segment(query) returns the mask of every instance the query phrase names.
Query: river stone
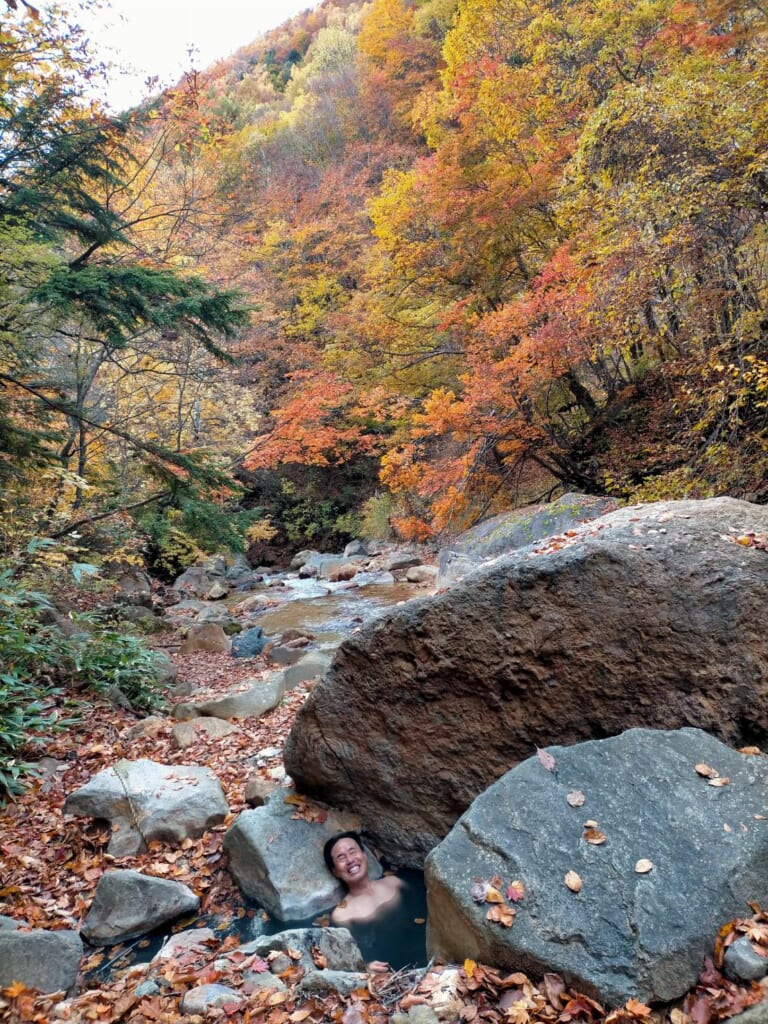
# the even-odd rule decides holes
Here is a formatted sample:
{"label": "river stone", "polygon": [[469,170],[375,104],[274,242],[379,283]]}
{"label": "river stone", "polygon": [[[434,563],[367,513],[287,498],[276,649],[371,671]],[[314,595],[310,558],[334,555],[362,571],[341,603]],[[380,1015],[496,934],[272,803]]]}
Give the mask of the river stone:
{"label": "river stone", "polygon": [[346,998],[359,988],[367,991],[368,975],[364,973],[323,969],[309,971],[297,986],[297,992],[302,995],[326,995],[330,993],[335,993]]}
{"label": "river stone", "polygon": [[64,804],[63,813],[105,819],[112,823],[112,835],[107,852],[116,857],[132,856],[146,850],[145,842],[155,839],[179,844],[184,838],[199,836],[207,829],[222,822],[229,811],[219,780],[208,768],[192,765],[163,765],[147,759],[133,761],[121,760],[114,766],[98,773],[85,785],[68,796]]}
{"label": "river stone", "polygon": [[245,718],[256,718],[275,707],[280,701],[285,690],[282,672],[277,672],[264,679],[254,679],[243,681],[251,683],[250,687],[243,689],[241,684],[236,692],[176,705],[173,710],[173,718],[185,721],[203,716],[222,719]]}
{"label": "river stone", "polygon": [[292,689],[300,683],[324,674],[328,669],[331,663],[331,657],[326,652],[315,650],[306,654],[296,663],[285,668],[282,673],[283,683],[286,690]]}
{"label": "river stone", "polygon": [[228,653],[231,648],[232,642],[220,624],[212,622],[205,622],[191,627],[187,637],[180,646],[180,653],[185,654],[200,651],[215,653]]}
{"label": "river stone", "polygon": [[212,983],[190,988],[183,996],[180,1007],[181,1013],[192,1016],[197,1015],[204,1016],[209,1009],[231,1006],[235,1007],[240,1005],[244,998],[241,992],[217,983]]}
{"label": "river stone", "polygon": [[316,948],[326,961],[326,970],[333,971],[355,972],[365,970],[365,963],[361,952],[349,929],[338,927],[312,927],[288,930],[271,935],[262,936],[243,946],[239,947],[239,951],[249,956],[253,954],[264,959],[271,953],[295,950],[302,954],[300,961],[295,961],[307,971],[317,971],[312,952]]}
{"label": "river stone", "polygon": [[568,493],[553,502],[512,510],[482,521],[461,534],[440,551],[437,586],[453,583],[475,569],[484,562],[517,549],[529,546],[553,535],[564,532],[616,509],[616,499]]}
{"label": "river stone", "polygon": [[183,915],[198,911],[201,900],[185,885],[176,881],[148,876],[134,870],[106,871],[99,880],[91,906],[81,928],[82,935],[91,945],[106,946],[135,938]]}
{"label": "river stone", "polygon": [[768,960],[756,951],[751,941],[746,935],[742,935],[727,948],[724,955],[724,973],[732,980],[740,981],[761,980],[768,972]]}
{"label": "river stone", "polygon": [[171,744],[179,749],[184,749],[192,745],[203,736],[212,739],[222,738],[241,731],[239,727],[223,719],[215,717],[200,717],[176,723],[171,732]]}
{"label": "river stone", "polygon": [[[298,920],[312,916],[332,908],[344,895],[345,889],[328,870],[323,859],[324,842],[336,833],[358,829],[359,819],[329,811],[322,822],[294,816],[298,804],[284,802],[293,797],[282,788],[262,806],[242,812],[225,836],[223,847],[228,857],[230,873],[244,894],[278,920]],[[369,852],[372,878],[380,876],[381,867]]]}
{"label": "river stone", "polygon": [[735,746],[762,742],[768,735],[768,553],[734,542],[748,532],[768,536],[768,508],[728,498],[627,507],[580,527],[574,536],[548,546],[520,550],[476,572],[445,593],[407,603],[365,625],[338,648],[329,671],[299,711],[285,747],[285,766],[298,788],[336,807],[354,808],[379,847],[395,862],[417,867],[479,793],[537,746],[599,738],[633,726],[672,727],[696,724]]}
{"label": "river stone", "polygon": [[231,649],[232,656],[239,659],[245,659],[252,658],[262,653],[269,640],[264,635],[263,628],[256,626],[248,629],[239,634],[232,642]]}
{"label": "river stone", "polygon": [[29,988],[45,993],[66,991],[72,988],[76,982],[83,951],[83,944],[78,932],[66,930],[51,931],[43,930],[22,931],[12,930],[0,930],[0,988],[8,987],[14,982],[21,982]]}
{"label": "river stone", "polygon": [[[439,959],[472,959],[539,977],[548,972],[560,973],[568,984],[614,1007],[633,997],[647,1003],[668,1002],[681,996],[694,985],[721,925],[748,912],[748,901],[768,901],[768,823],[763,819],[768,781],[768,757],[739,754],[699,729],[672,731],[632,729],[614,738],[546,749],[553,759],[548,768],[537,756],[525,760],[478,797],[441,844],[427,857],[428,951]],[[487,920],[488,904],[472,900],[473,881],[498,876],[505,885],[519,879],[526,888],[511,929]],[[700,763],[715,769],[729,783],[716,787],[695,769]],[[589,819],[607,839],[599,846],[584,840]],[[581,878],[582,890],[573,893],[563,881],[571,870]],[[584,806],[570,807],[566,796],[577,791],[585,795]],[[635,870],[640,859],[653,863],[647,874]]]}

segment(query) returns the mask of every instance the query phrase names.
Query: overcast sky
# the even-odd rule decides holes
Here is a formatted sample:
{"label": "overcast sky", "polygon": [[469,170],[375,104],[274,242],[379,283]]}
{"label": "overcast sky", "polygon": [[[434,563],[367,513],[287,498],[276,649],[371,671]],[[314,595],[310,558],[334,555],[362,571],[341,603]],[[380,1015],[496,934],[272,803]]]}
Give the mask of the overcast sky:
{"label": "overcast sky", "polygon": [[121,74],[115,68],[106,99],[114,110],[122,110],[138,102],[145,94],[143,84],[149,76],[159,75],[161,85],[173,84],[190,65],[190,48],[194,67],[201,69],[250,42],[266,29],[278,26],[294,14],[317,5],[317,0],[177,0],[111,0],[110,8],[77,17],[80,24],[87,29],[94,43],[94,55],[100,60],[113,62],[124,68]]}

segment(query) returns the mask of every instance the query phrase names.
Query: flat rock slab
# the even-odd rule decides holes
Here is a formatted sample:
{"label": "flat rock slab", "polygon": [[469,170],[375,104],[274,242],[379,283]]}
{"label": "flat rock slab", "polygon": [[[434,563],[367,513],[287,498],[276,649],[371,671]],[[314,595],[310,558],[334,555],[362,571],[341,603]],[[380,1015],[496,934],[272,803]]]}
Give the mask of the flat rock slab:
{"label": "flat rock slab", "polygon": [[58,931],[36,930],[25,932],[13,930],[0,930],[0,988],[5,988],[15,982],[21,982],[29,988],[46,993],[70,990],[76,981],[83,952],[83,943],[78,933],[73,931]]}
{"label": "flat rock slab", "polygon": [[733,746],[762,742],[768,729],[768,552],[749,544],[748,533],[768,537],[768,508],[728,498],[627,507],[581,526],[556,541],[519,550],[470,575],[445,593],[408,603],[363,626],[337,649],[331,667],[300,709],[285,746],[285,767],[299,789],[333,806],[354,809],[383,852],[400,865],[418,866],[480,792],[539,746],[573,743],[619,733],[630,727],[701,727]]}
{"label": "flat rock slab", "polygon": [[200,904],[200,898],[185,885],[175,881],[148,876],[133,870],[107,871],[100,879],[92,903],[81,930],[87,941],[93,945],[105,946],[135,938],[183,915],[198,911]]}
{"label": "flat rock slab", "polygon": [[259,717],[276,706],[282,698],[285,688],[282,672],[277,672],[266,678],[249,680],[251,684],[248,688],[241,688],[232,693],[209,698],[204,698],[177,705],[173,711],[174,717],[183,720],[206,716],[227,720],[234,719]]}
{"label": "flat rock slab", "polygon": [[[565,747],[548,747],[550,771],[537,756],[523,762],[480,795],[426,862],[430,954],[459,961],[467,957],[541,977],[547,971],[562,974],[568,983],[610,1005],[621,1005],[631,996],[652,1004],[679,998],[695,983],[721,925],[749,912],[748,901],[768,901],[768,821],[764,819],[768,789],[768,757],[739,754],[700,730],[658,731],[634,728],[617,737]],[[514,880],[522,881],[525,891],[511,928],[487,920],[489,903],[473,901],[473,884],[499,876],[503,889]],[[575,893],[564,882],[569,871],[580,877],[581,889]],[[696,770],[697,765],[717,770],[719,785]],[[568,797],[583,793],[583,806],[571,806]],[[589,821],[597,823],[591,832],[584,825]]]}
{"label": "flat rock slab", "polygon": [[208,768],[190,765],[163,765],[147,759],[133,761],[121,760],[113,767],[99,772],[87,784],[68,796],[63,807],[63,813],[105,819],[112,823],[112,835],[107,852],[116,857],[131,856],[146,850],[146,843],[153,839],[177,844],[185,838],[199,836],[207,829],[222,822],[229,811],[219,780]]}
{"label": "flat rock slab", "polygon": [[[281,788],[262,806],[241,813],[226,835],[223,844],[229,860],[229,870],[243,893],[277,919],[283,921],[301,920],[330,909],[343,898],[344,888],[327,869],[323,857],[323,846],[327,839],[340,832],[359,828],[359,819],[331,811],[323,811],[319,816],[323,820],[311,820],[300,804],[284,802],[291,795]],[[381,867],[369,852],[372,878],[381,874]]]}
{"label": "flat rock slab", "polygon": [[317,950],[325,958],[326,969],[330,971],[355,972],[365,970],[365,964],[361,951],[350,931],[346,928],[328,927],[291,929],[271,935],[260,937],[241,947],[240,951],[248,955],[255,954],[264,959],[274,953],[286,953],[290,950],[301,952],[301,959],[297,962],[309,972],[317,970],[313,957],[313,950]]}

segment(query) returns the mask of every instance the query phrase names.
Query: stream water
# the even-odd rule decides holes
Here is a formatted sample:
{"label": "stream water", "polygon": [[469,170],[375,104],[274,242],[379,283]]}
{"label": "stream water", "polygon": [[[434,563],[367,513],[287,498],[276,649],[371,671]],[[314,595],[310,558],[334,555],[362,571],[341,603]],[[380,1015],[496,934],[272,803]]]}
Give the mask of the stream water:
{"label": "stream water", "polygon": [[278,636],[290,628],[311,632],[319,649],[332,649],[361,625],[380,615],[393,606],[424,594],[412,584],[395,581],[389,574],[361,574],[354,581],[343,583],[321,583],[291,575],[275,576],[262,592],[280,602],[276,606],[265,611],[255,620],[268,636]]}

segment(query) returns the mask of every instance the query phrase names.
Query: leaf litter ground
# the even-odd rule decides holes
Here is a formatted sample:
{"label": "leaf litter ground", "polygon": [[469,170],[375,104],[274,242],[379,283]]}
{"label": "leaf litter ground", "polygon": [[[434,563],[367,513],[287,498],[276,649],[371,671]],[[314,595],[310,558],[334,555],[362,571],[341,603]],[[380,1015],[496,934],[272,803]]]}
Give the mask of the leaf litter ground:
{"label": "leaf litter ground", "polygon": [[[135,728],[138,719],[128,711],[108,704],[95,704],[87,719],[48,741],[41,779],[15,802],[0,809],[0,850],[4,869],[0,883],[0,912],[23,920],[30,928],[79,929],[104,870],[127,867],[185,883],[201,896],[201,914],[225,923],[247,912],[227,869],[222,843],[225,832],[244,808],[244,784],[254,772],[254,754],[263,748],[282,747],[296,713],[312,685],[287,693],[278,706],[237,733],[215,738],[202,734],[182,751],[171,742],[172,718],[161,718],[150,732]],[[333,1021],[342,1024],[383,1024],[396,1012],[423,1005],[439,1008],[441,1018],[462,1022],[483,1021],[517,1024],[629,1024],[636,1021],[657,1024],[710,1024],[730,1017],[764,997],[767,985],[736,985],[721,974],[723,950],[737,937],[746,934],[762,952],[768,952],[768,917],[756,906],[753,918],[728,923],[716,938],[713,960],[707,961],[698,986],[678,1006],[655,1012],[635,1000],[609,1013],[595,1001],[568,988],[558,975],[547,975],[538,984],[520,972],[506,974],[467,959],[463,965],[431,964],[421,969],[368,975],[365,984],[349,995],[307,996],[296,991],[303,969],[294,963],[281,973],[287,990],[247,989],[242,974],[251,961],[234,952],[240,941],[235,935],[203,941],[156,965],[136,964],[121,968],[119,946],[87,955],[78,994],[66,1000],[63,993],[43,997],[16,982],[0,993],[0,1019],[12,1022],[85,1021],[192,1024],[207,1020],[293,1024]],[[218,776],[231,810],[225,823],[175,848],[154,841],[145,854],[117,859],[106,853],[110,828],[105,824],[61,815],[65,796],[120,759],[145,758],[168,764],[197,764],[209,766]],[[261,661],[239,662],[227,655],[198,652],[174,657],[181,679],[196,691],[231,692],[241,682],[268,671]],[[230,1005],[208,1010],[204,1016],[181,1014],[181,999],[190,988],[215,981],[238,992]],[[280,775],[281,757],[267,757],[259,770],[268,778]],[[136,988],[150,976],[156,983],[156,994],[136,996]],[[511,900],[524,899],[524,883],[517,881],[507,891]],[[308,802],[299,802],[296,813],[323,813]],[[111,960],[111,972],[98,973]]]}

